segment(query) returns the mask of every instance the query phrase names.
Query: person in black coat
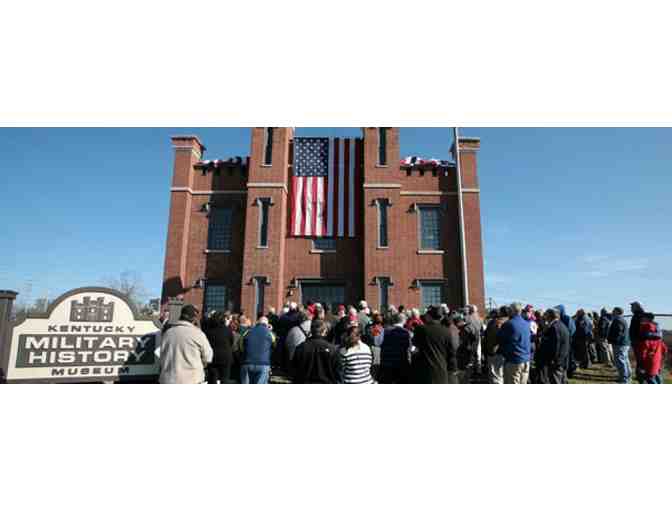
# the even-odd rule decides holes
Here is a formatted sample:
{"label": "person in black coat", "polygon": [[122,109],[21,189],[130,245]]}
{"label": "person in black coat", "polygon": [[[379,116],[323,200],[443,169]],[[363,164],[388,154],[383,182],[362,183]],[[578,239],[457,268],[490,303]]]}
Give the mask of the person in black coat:
{"label": "person in black coat", "polygon": [[312,320],[309,338],[297,346],[291,364],[291,376],[293,384],[336,384],[341,382],[341,359],[336,346],[327,341],[328,326],[323,320]]}
{"label": "person in black coat", "polygon": [[580,367],[584,369],[591,368],[592,364],[590,349],[593,339],[593,325],[592,318],[588,316],[582,308],[577,311],[576,324],[576,332],[574,341],[575,351],[575,358],[580,362]]}
{"label": "person in black coat", "polygon": [[[632,349],[637,353],[638,351],[637,345],[641,340],[641,324],[646,313],[640,302],[634,301],[631,305],[632,318],[631,319],[629,329],[629,336]],[[635,371],[637,380],[640,384],[645,381],[646,377],[640,366],[641,362],[635,355],[636,366]]]}
{"label": "person in black coat", "polygon": [[227,316],[220,312],[215,312],[208,320],[205,330],[206,335],[214,353],[213,361],[207,368],[207,380],[209,384],[215,384],[219,383],[224,384],[230,383],[231,370],[233,363],[233,355],[232,351],[233,341],[233,333],[228,324],[229,321]]}
{"label": "person in black coat", "polygon": [[448,364],[449,350],[451,344],[448,329],[440,323],[442,316],[439,307],[430,306],[425,316],[426,322],[422,325],[416,326],[412,342],[417,350],[412,359],[412,382],[418,384],[449,384]]}
{"label": "person in black coat", "polygon": [[567,375],[566,371],[570,352],[571,340],[569,330],[560,319],[560,312],[555,309],[550,309],[545,312],[544,317],[548,324],[544,332],[541,344],[536,359],[539,361],[540,381],[547,384],[567,384]]}

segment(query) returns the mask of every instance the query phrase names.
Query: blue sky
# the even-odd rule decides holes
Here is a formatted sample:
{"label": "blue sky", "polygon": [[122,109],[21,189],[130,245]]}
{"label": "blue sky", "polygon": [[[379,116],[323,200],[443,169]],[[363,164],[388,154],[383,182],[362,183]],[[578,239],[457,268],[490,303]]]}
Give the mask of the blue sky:
{"label": "blue sky", "polygon": [[[669,221],[672,216],[672,129],[632,128],[464,128],[462,135],[481,137],[479,164],[486,263],[487,295],[500,304],[515,298],[545,307],[563,302],[570,307],[626,304],[636,298],[658,313],[672,313]],[[171,134],[197,134],[208,148],[206,157],[217,158],[248,154],[250,141],[248,128],[0,128],[0,212],[4,220],[0,226],[0,287],[16,289],[29,300],[48,294],[52,297],[77,286],[98,284],[127,270],[137,272],[152,297],[160,294],[167,225],[172,161]],[[401,128],[402,156],[413,154],[445,159],[452,140],[451,128]],[[359,128],[298,128],[298,135],[359,135]]]}

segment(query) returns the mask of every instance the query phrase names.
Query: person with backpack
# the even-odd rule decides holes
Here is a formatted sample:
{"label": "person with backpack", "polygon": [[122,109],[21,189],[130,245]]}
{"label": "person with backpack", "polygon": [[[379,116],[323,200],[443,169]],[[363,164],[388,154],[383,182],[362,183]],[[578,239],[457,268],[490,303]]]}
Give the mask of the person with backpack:
{"label": "person with backpack", "polygon": [[613,366],[613,352],[607,338],[611,321],[611,316],[605,308],[602,308],[596,329],[598,362],[602,363],[610,367]]}
{"label": "person with backpack", "polygon": [[644,383],[651,384],[662,384],[662,372],[667,352],[667,347],[662,337],[662,332],[658,324],[655,320],[654,314],[648,313],[644,313],[641,320],[640,326],[639,341],[636,345],[638,367],[641,371]]}
{"label": "person with backpack", "polygon": [[608,341],[613,348],[615,365],[618,371],[618,382],[622,384],[626,384],[630,382],[631,374],[631,370],[629,358],[630,342],[628,331],[628,326],[623,316],[624,312],[622,308],[616,307],[611,314],[613,318],[610,325],[607,337]]}

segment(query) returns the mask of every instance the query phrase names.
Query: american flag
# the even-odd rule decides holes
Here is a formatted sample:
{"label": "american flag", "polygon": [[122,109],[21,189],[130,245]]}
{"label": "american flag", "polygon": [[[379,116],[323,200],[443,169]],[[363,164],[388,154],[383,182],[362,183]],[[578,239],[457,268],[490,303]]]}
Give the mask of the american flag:
{"label": "american flag", "polygon": [[362,187],[362,139],[346,138],[305,138],[294,138],[294,169],[291,181],[290,235],[295,236],[326,237],[354,237],[358,229],[361,215]]}

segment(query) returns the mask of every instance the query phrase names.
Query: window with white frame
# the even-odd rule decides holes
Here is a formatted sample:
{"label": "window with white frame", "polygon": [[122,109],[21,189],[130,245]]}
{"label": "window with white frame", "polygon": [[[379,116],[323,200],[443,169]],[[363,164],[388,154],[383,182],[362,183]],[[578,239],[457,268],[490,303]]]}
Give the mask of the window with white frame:
{"label": "window with white frame", "polygon": [[422,307],[425,308],[432,305],[438,306],[442,303],[443,291],[443,284],[440,282],[421,282],[420,285],[421,289],[421,293]]}
{"label": "window with white frame", "polygon": [[203,309],[203,315],[205,316],[212,311],[218,311],[222,312],[226,311],[227,303],[227,288],[225,285],[213,283],[206,283],[204,304]]}
{"label": "window with white frame", "polygon": [[232,219],[233,211],[231,207],[213,207],[209,214],[208,243],[208,249],[213,250],[230,251],[232,242]]}
{"label": "window with white frame", "polygon": [[441,211],[439,206],[430,205],[418,206],[420,234],[420,249],[425,250],[440,250],[441,244],[441,237],[440,233],[441,221]]}

